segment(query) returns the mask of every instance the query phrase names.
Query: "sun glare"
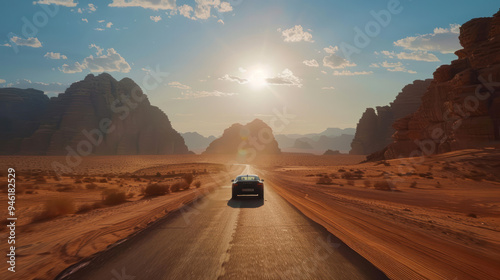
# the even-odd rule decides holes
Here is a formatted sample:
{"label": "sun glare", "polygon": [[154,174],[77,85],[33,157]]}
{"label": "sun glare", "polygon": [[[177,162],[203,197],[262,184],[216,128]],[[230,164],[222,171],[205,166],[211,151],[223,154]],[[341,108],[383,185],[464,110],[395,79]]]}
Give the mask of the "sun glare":
{"label": "sun glare", "polygon": [[255,89],[261,89],[266,86],[267,86],[267,78],[269,78],[269,70],[264,67],[260,66],[253,68],[249,70],[249,78],[248,78],[250,86]]}

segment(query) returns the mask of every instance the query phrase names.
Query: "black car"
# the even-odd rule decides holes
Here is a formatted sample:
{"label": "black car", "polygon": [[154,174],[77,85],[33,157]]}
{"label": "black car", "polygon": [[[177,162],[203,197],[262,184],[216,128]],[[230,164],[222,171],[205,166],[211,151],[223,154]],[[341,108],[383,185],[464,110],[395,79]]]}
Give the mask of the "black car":
{"label": "black car", "polygon": [[260,199],[264,200],[264,180],[259,178],[257,175],[241,175],[237,176],[235,180],[232,180],[232,199],[236,199],[238,195],[257,194]]}

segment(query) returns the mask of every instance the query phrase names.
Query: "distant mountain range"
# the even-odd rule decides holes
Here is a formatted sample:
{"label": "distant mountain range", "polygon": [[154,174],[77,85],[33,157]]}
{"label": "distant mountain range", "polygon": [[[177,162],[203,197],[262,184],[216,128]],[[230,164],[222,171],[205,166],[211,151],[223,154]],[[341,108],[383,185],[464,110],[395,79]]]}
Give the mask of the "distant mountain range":
{"label": "distant mountain range", "polygon": [[210,143],[216,139],[216,137],[214,136],[210,136],[206,137],[196,132],[188,132],[186,133],[181,133],[181,135],[184,139],[185,143],[188,147],[189,150],[196,153],[200,153],[206,150]]}
{"label": "distant mountain range", "polygon": [[319,133],[299,134],[280,134],[275,136],[280,148],[285,152],[296,152],[309,153],[322,154],[327,150],[337,150],[346,154],[350,149],[350,145],[354,137],[356,130],[353,128],[347,128],[343,129],[339,128],[328,128],[324,131]]}

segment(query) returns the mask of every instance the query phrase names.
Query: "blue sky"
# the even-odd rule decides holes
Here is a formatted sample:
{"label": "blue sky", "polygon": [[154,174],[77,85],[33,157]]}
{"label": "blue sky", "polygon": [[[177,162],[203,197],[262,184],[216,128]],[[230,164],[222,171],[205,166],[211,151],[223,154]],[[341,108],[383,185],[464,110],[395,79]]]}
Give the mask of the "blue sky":
{"label": "blue sky", "polygon": [[258,117],[269,123],[278,118],[282,124],[273,127],[276,133],[300,133],[319,132],[328,127],[354,127],[366,108],[389,104],[404,86],[416,79],[430,78],[437,67],[457,58],[452,52],[460,48],[458,41],[459,26],[472,18],[492,16],[500,7],[497,1],[365,1],[227,0],[105,0],[101,1],[57,0],[0,1],[0,87],[38,88],[51,95],[61,92],[70,84],[83,78],[90,73],[108,72],[116,78],[131,77],[147,93],[152,104],[161,108],[169,117],[174,127],[180,132],[195,131],[205,135],[220,135],[223,129],[236,122],[244,123]]}

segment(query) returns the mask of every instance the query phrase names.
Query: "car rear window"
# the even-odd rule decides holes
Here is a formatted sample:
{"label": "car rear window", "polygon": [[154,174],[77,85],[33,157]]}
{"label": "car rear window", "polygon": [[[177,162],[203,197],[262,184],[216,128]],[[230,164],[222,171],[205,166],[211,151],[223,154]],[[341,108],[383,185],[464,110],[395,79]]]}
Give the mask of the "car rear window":
{"label": "car rear window", "polygon": [[236,180],[245,181],[258,181],[259,179],[259,177],[257,176],[241,176],[236,178],[238,179]]}

